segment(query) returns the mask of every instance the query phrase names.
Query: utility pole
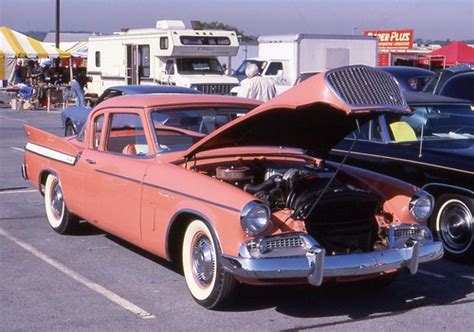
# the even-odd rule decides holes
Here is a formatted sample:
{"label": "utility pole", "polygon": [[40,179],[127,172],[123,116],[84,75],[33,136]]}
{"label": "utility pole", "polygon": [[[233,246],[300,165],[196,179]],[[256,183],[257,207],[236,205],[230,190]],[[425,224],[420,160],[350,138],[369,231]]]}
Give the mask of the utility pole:
{"label": "utility pole", "polygon": [[56,23],[55,40],[55,44],[56,48],[59,48],[60,42],[60,0],[56,0]]}

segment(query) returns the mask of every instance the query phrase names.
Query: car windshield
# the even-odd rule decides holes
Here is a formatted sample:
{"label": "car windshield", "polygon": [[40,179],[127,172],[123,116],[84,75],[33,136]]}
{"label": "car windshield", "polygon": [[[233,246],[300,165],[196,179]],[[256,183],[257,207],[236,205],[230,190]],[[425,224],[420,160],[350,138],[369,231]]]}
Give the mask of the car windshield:
{"label": "car windshield", "polygon": [[214,58],[178,58],[176,62],[178,72],[182,74],[208,74],[210,73],[215,74],[222,74],[223,70],[218,60]]}
{"label": "car windshield", "polygon": [[158,151],[163,152],[178,151],[185,150],[205,136],[215,130],[250,111],[251,107],[246,108],[242,107],[205,107],[201,108],[192,108],[175,110],[157,111],[152,111],[151,116],[152,124],[155,129],[156,139],[158,146]]}
{"label": "car windshield", "polygon": [[387,125],[389,130],[392,141],[396,142],[420,140],[422,134],[424,140],[450,139],[474,139],[474,114],[469,105],[417,105],[411,106],[412,114],[399,116],[401,115],[392,114],[386,116]]}
{"label": "car windshield", "polygon": [[246,60],[242,62],[242,63],[239,67],[235,72],[236,75],[245,75],[245,71],[247,67],[249,64],[253,64],[257,65],[258,69],[261,74],[266,66],[266,61],[250,60]]}

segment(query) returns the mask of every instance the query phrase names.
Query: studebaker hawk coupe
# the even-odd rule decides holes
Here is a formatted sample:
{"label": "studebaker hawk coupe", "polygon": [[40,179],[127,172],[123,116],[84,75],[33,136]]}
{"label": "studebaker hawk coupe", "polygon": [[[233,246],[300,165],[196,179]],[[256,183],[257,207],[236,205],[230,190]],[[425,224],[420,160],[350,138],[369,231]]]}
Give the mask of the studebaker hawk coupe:
{"label": "studebaker hawk coupe", "polygon": [[303,282],[318,286],[325,281],[345,281],[391,275],[404,267],[416,274],[419,263],[440,259],[443,253],[442,243],[434,240],[425,224],[433,205],[432,196],[412,185],[369,171],[341,164],[325,162],[325,157],[332,147],[357,126],[385,112],[405,113],[409,111],[397,85],[391,75],[361,65],[329,71],[311,78],[267,103],[232,97],[197,95],[154,96],[144,95],[118,97],[104,102],[90,113],[83,136],[62,138],[25,125],[27,140],[23,174],[44,195],[47,218],[50,226],[58,233],[72,232],[81,218],[163,258],[181,263],[189,291],[197,302],[208,308],[217,308],[232,298],[232,290],[237,283],[257,284]]}

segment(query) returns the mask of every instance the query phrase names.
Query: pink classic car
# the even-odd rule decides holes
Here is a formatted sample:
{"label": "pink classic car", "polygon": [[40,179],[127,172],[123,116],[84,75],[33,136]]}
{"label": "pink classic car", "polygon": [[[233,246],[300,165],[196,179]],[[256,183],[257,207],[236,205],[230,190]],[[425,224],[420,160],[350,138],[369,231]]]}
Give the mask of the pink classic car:
{"label": "pink classic car", "polygon": [[394,275],[400,269],[407,268],[414,275],[420,263],[440,259],[444,253],[441,243],[434,240],[425,223],[432,210],[433,200],[429,194],[409,184],[369,171],[325,161],[326,154],[335,144],[361,124],[384,112],[409,112],[396,83],[390,75],[364,66],[352,66],[333,70],[311,78],[267,103],[232,97],[197,95],[140,95],[115,98],[102,103],[91,112],[84,130],[77,136],[69,138],[58,137],[29,126],[24,127],[27,137],[23,174],[44,196],[48,224],[58,233],[71,233],[81,219],[168,260],[181,264],[189,291],[198,303],[208,308],[217,308],[232,298],[232,289],[238,284],[308,283],[317,286],[327,281],[346,281]]}

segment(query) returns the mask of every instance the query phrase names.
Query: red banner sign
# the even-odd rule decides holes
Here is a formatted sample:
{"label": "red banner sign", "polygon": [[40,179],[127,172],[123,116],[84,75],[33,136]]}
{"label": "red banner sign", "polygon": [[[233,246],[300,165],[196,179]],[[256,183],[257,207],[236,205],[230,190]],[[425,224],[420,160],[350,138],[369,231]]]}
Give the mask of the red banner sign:
{"label": "red banner sign", "polygon": [[411,30],[372,30],[364,31],[364,35],[369,36],[377,36],[379,40],[379,49],[396,50],[406,49],[410,49],[413,47],[414,31],[410,29]]}

